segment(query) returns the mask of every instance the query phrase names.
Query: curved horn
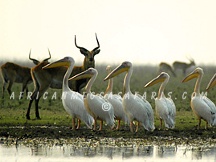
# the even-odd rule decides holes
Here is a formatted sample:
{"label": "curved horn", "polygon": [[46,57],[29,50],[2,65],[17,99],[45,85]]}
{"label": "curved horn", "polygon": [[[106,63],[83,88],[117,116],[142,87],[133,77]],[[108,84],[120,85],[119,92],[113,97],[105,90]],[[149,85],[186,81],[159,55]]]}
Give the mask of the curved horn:
{"label": "curved horn", "polygon": [[191,56],[187,55],[186,54],[186,58],[190,61],[194,61],[194,60]]}
{"label": "curved horn", "polygon": [[80,49],[81,55],[82,53],[85,57],[87,54],[88,50],[82,47],[79,47],[76,42],[76,34],[75,36],[75,46]]}
{"label": "curved horn", "polygon": [[31,48],[29,54],[29,59],[32,60],[31,56],[30,58],[31,52]]}
{"label": "curved horn", "polygon": [[29,54],[29,59],[32,60],[35,65],[38,65],[39,63],[39,61],[35,59],[31,58],[30,54],[31,56],[31,48]]}
{"label": "curved horn", "polygon": [[83,47],[79,47],[76,42],[76,34],[75,36],[75,41],[74,39],[75,43],[75,46],[80,49],[81,48]]}
{"label": "curved horn", "polygon": [[83,50],[88,51],[83,47],[81,47],[77,45],[76,40],[76,34],[75,36],[75,46],[81,50]]}
{"label": "curved horn", "polygon": [[51,57],[51,54],[49,49],[48,47],[49,57],[45,59],[44,60],[44,61],[48,61]]}
{"label": "curved horn", "polygon": [[98,45],[99,46],[93,49],[94,50],[96,50],[100,48],[100,46],[97,36],[97,34],[95,32],[96,40]]}

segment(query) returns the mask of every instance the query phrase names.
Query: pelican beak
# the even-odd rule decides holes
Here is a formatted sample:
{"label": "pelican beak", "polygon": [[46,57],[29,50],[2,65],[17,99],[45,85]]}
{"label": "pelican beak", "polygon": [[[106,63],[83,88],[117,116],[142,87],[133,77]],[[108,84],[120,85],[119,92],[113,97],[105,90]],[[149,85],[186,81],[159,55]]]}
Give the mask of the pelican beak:
{"label": "pelican beak", "polygon": [[155,78],[149,82],[143,87],[145,88],[150,86],[154,86],[153,85],[161,82],[165,82],[163,81],[167,78],[162,75],[159,75],[159,76]]}
{"label": "pelican beak", "polygon": [[193,71],[193,72],[186,76],[182,81],[182,82],[186,82],[192,79],[196,78],[200,75],[197,71]]}
{"label": "pelican beak", "polygon": [[207,86],[206,90],[210,90],[209,89],[214,87],[216,84],[216,74],[215,74],[210,81]]}
{"label": "pelican beak", "polygon": [[70,63],[67,61],[66,60],[64,57],[63,59],[61,59],[52,63],[48,64],[41,69],[47,69],[52,68],[65,66],[68,67],[70,66]]}
{"label": "pelican beak", "polygon": [[124,64],[122,64],[117,67],[110,73],[104,78],[104,82],[105,81],[114,77],[126,71],[128,71],[129,67]]}
{"label": "pelican beak", "polygon": [[78,74],[77,74],[67,80],[76,80],[90,78],[94,75],[93,74],[89,72],[91,71],[87,70],[82,72]]}

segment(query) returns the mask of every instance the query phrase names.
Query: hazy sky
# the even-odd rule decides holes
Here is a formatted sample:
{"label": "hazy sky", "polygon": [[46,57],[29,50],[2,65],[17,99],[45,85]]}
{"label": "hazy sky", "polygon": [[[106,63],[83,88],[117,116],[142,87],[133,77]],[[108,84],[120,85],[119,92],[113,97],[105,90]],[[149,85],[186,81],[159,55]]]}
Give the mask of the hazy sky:
{"label": "hazy sky", "polygon": [[77,35],[77,44],[91,50],[97,46],[95,35],[96,32],[101,46],[101,53],[95,56],[96,64],[100,64],[105,63],[109,64],[114,63],[118,64],[126,60],[130,61],[135,64],[158,64],[162,61],[170,63],[176,60],[188,62],[186,56],[193,57],[198,64],[214,64],[216,60],[216,0],[210,0],[121,0],[31,0],[0,0],[0,60],[28,60],[28,54],[31,47],[32,51],[32,57],[41,60],[48,56],[47,47],[49,48],[52,54],[52,61],[68,56],[72,56],[79,63],[83,61],[83,57],[74,44],[74,35]]}

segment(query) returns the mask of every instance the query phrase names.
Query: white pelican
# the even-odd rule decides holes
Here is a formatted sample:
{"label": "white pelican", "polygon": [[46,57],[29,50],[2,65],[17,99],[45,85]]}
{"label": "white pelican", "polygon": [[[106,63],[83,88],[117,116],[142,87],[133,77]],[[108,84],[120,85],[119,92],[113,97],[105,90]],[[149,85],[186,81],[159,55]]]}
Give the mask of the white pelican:
{"label": "white pelican", "polygon": [[80,124],[80,120],[82,120],[87,126],[87,127],[91,129],[93,124],[94,120],[91,115],[87,112],[84,106],[83,97],[80,93],[73,91],[69,88],[68,83],[68,79],[73,69],[75,62],[73,58],[69,57],[65,57],[65,58],[59,60],[55,62],[49,64],[43,67],[45,69],[49,68],[53,68],[57,67],[64,66],[68,67],[68,69],[64,76],[63,80],[62,91],[62,102],[65,109],[72,117],[72,129],[75,129],[75,118],[78,118],[78,122],[77,129],[79,129]]}
{"label": "white pelican", "polygon": [[124,110],[126,113],[128,117],[128,119],[130,123],[130,131],[133,132],[133,120],[139,121],[138,122],[138,123],[136,131],[138,131],[138,125],[141,124],[146,130],[151,131],[155,129],[154,124],[154,114],[151,106],[148,101],[147,101],[143,99],[138,95],[133,95],[130,89],[130,81],[133,70],[131,62],[125,61],[111,72],[104,80],[107,80],[126,71],[127,73],[125,76],[124,80],[123,89],[123,104]]}
{"label": "white pelican", "polygon": [[159,117],[160,121],[160,128],[162,128],[162,121],[164,120],[166,129],[167,128],[173,128],[175,127],[175,123],[176,107],[172,99],[170,98],[166,98],[165,94],[164,93],[165,86],[166,86],[168,82],[170,77],[167,73],[163,72],[161,72],[161,74],[146,84],[144,87],[148,87],[160,82],[162,82],[162,83],[159,89],[157,98],[155,100],[155,106],[156,112]]}
{"label": "white pelican", "polygon": [[84,101],[85,107],[89,113],[91,115],[92,115],[95,121],[94,124],[94,130],[96,130],[97,122],[97,120],[100,120],[100,126],[99,130],[102,130],[102,125],[104,120],[105,121],[107,125],[111,126],[112,129],[114,126],[115,121],[114,118],[114,110],[112,105],[105,99],[102,96],[96,95],[95,94],[91,92],[91,88],[98,74],[97,70],[93,68],[90,68],[85,71],[76,75],[69,79],[69,80],[74,79],[90,78],[85,88],[86,92],[86,93],[84,96]]}
{"label": "white pelican", "polygon": [[198,118],[199,122],[198,125],[198,129],[200,128],[201,120],[202,119],[206,121],[206,129],[208,125],[213,126],[211,125],[216,125],[216,108],[214,103],[209,99],[207,97],[200,94],[200,86],[202,79],[204,73],[202,69],[198,67],[199,68],[197,68],[187,76],[186,76],[182,82],[186,82],[194,78],[198,78],[197,79],[195,86],[194,91],[191,97],[191,107],[194,113]]}
{"label": "white pelican", "polygon": [[214,74],[214,75],[211,79],[207,86],[206,90],[210,90],[209,89],[214,87],[216,84],[216,74]]}
{"label": "white pelican", "polygon": [[[114,109],[114,111],[115,119],[118,120],[118,124],[117,125],[116,130],[119,130],[120,126],[121,119],[122,121],[123,119],[124,123],[127,123],[128,121],[127,117],[123,109],[122,98],[121,96],[117,94],[113,94],[112,89],[113,91],[113,78],[112,78],[110,79],[109,79],[107,88],[105,92],[104,97],[106,99],[111,103]],[[109,74],[111,71],[111,67],[109,66],[108,65],[106,69]]]}

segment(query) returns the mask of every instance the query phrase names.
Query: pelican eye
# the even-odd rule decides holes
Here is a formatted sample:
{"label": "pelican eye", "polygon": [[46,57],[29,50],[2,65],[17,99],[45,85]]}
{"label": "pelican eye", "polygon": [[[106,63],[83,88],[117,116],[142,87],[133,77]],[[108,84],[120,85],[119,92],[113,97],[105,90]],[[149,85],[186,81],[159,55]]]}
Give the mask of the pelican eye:
{"label": "pelican eye", "polygon": [[166,74],[164,73],[161,74],[162,77],[166,77]]}

